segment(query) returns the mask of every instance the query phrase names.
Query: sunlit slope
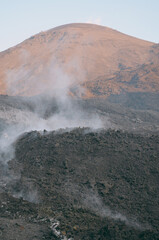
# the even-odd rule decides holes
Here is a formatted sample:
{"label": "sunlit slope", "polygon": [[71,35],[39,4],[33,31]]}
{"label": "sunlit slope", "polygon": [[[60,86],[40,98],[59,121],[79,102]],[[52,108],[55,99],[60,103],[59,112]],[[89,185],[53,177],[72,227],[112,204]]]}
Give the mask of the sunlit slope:
{"label": "sunlit slope", "polygon": [[90,24],[68,24],[43,32],[31,37],[20,44],[3,52],[0,53],[0,94],[17,95],[31,96],[39,94],[45,91],[53,92],[62,87],[72,92],[72,94],[79,94],[86,97],[106,97],[112,94],[118,94],[122,92],[154,92],[159,91],[159,46],[155,44],[126,35],[106,27]]}

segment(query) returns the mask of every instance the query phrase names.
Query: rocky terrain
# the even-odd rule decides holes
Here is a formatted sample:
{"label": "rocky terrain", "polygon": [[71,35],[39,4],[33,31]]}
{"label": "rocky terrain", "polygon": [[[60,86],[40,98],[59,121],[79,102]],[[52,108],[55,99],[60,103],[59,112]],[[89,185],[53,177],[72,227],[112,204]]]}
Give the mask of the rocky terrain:
{"label": "rocky terrain", "polygon": [[[159,235],[158,209],[159,197],[158,179],[159,135],[146,136],[118,131],[110,130],[100,132],[93,132],[86,128],[78,128],[71,131],[62,130],[51,132],[38,132],[36,131],[24,134],[17,140],[16,144],[15,157],[9,163],[10,180],[3,188],[4,192],[1,193],[1,234],[4,239],[21,239],[21,235],[25,239],[139,239],[158,239]],[[53,224],[58,227],[53,228]],[[59,232],[59,236],[55,231]]]}
{"label": "rocky terrain", "polygon": [[[0,96],[0,146],[0,235],[3,240],[20,239],[97,239],[159,239],[158,205],[159,190],[158,186],[159,170],[158,160],[159,154],[159,116],[158,111],[150,110],[145,106],[146,110],[137,110],[113,103],[103,99],[89,99],[85,100],[77,99],[71,100],[70,108],[75,107],[77,115],[69,109],[61,109],[56,98],[32,98]],[[54,117],[58,113],[58,122],[69,124],[71,128],[59,128]],[[85,128],[73,128],[78,118],[81,124],[85,124]],[[50,123],[54,131],[42,129],[48,128]],[[38,127],[40,131],[32,131]],[[88,128],[91,122],[93,128]]]}

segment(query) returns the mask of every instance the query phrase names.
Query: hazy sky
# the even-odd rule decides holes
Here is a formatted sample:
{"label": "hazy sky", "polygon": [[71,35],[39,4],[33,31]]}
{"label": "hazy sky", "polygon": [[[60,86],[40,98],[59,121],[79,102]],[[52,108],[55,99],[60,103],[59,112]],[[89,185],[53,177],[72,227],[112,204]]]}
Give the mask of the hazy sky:
{"label": "hazy sky", "polygon": [[0,39],[0,52],[19,43],[29,37],[41,31],[44,31],[59,25],[76,22],[90,22],[99,24],[110,27],[117,30],[130,35],[147,40],[159,43],[159,0],[0,0],[0,30],[1,34]]}

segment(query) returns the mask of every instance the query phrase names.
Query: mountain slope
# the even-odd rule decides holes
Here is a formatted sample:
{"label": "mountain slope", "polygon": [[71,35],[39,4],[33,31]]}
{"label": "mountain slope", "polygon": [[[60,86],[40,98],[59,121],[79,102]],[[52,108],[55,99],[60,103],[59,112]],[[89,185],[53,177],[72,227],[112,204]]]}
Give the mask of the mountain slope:
{"label": "mountain slope", "polygon": [[159,55],[159,45],[132,37],[106,27],[89,24],[69,24],[63,26],[57,27],[45,32],[42,32],[28,39],[16,46],[0,53],[0,94],[17,95],[23,95],[27,96],[36,95],[49,90],[53,92],[61,87],[67,90],[71,89],[73,94],[81,94],[87,97],[102,96],[106,97],[112,94],[118,94],[122,92],[155,92],[159,90],[159,79],[158,75]]}

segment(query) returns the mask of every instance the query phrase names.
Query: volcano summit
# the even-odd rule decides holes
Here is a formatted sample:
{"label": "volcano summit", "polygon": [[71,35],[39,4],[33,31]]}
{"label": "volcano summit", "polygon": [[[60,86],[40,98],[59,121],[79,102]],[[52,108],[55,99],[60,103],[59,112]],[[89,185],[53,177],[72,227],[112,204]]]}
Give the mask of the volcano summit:
{"label": "volcano summit", "polygon": [[32,96],[45,92],[54,90],[64,84],[69,88],[71,94],[76,95],[81,95],[87,98],[98,97],[108,97],[112,95],[119,95],[122,93],[154,93],[159,91],[159,45],[135,38],[121,33],[110,28],[91,24],[67,24],[38,34],[33,36],[16,46],[0,53],[0,94]]}

